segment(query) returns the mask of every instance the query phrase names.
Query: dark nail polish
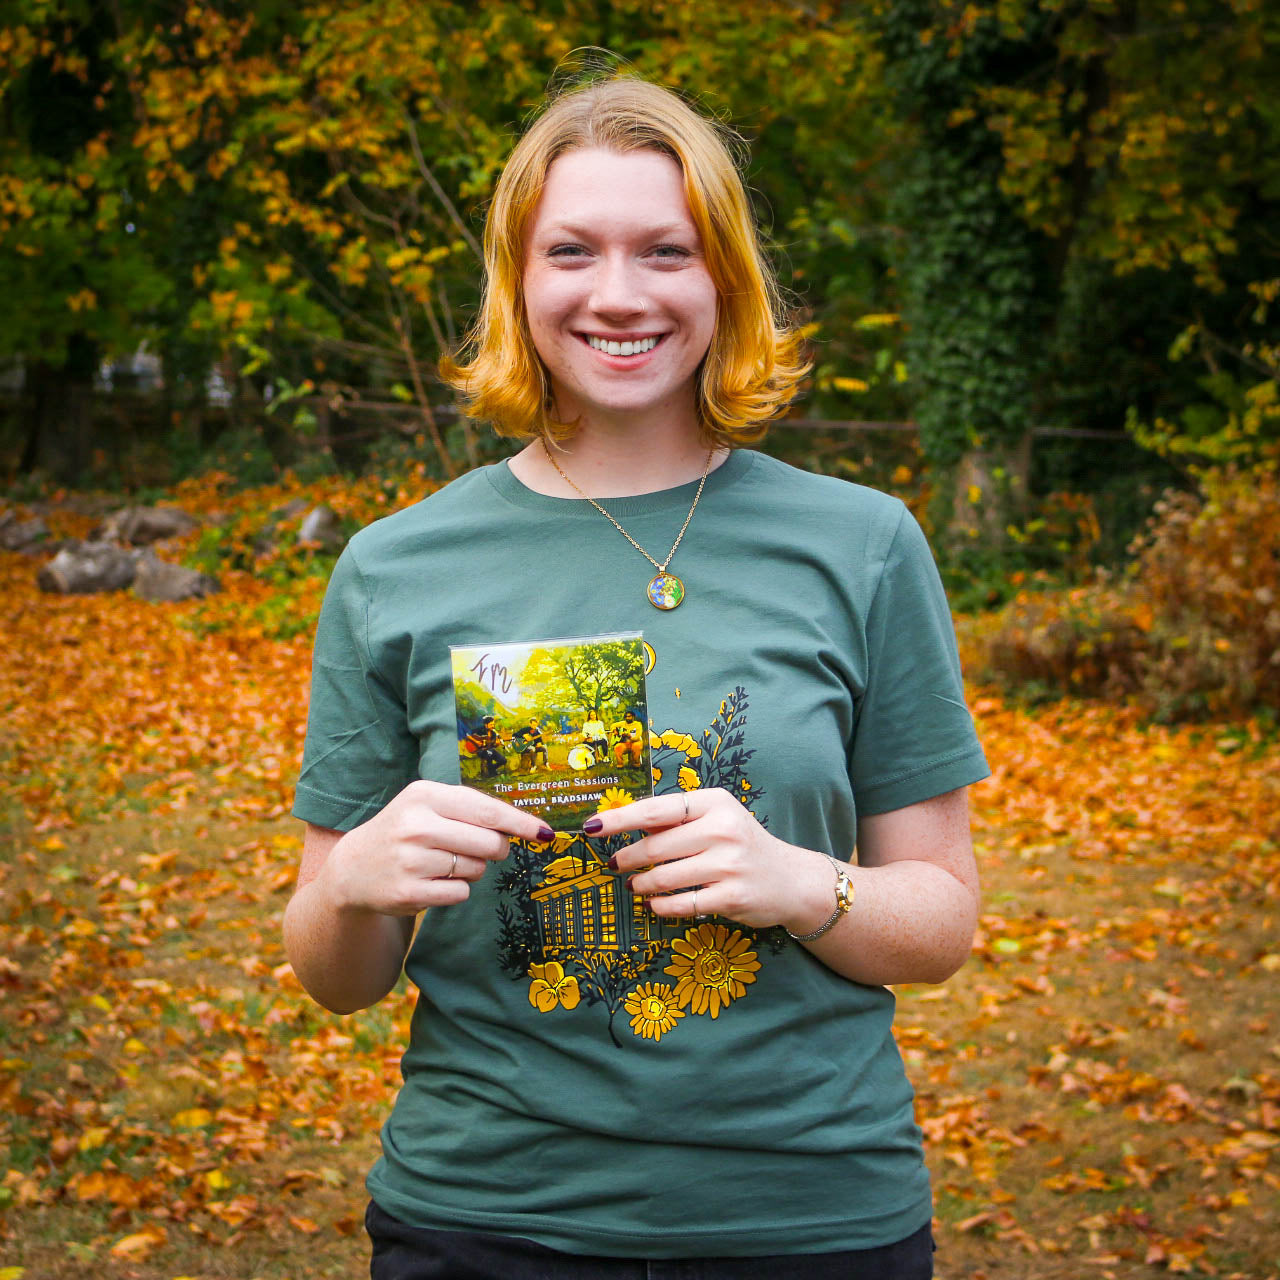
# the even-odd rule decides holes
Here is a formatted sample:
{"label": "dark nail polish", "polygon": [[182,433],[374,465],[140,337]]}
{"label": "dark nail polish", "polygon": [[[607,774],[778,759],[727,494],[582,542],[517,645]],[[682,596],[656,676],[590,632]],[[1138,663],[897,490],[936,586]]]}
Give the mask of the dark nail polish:
{"label": "dark nail polish", "polygon": [[607,864],[610,870],[617,871],[618,869],[617,855],[615,854],[609,858]]}
{"label": "dark nail polish", "polygon": [[583,831],[587,834],[596,834],[601,830],[604,824],[601,818],[594,816],[585,820],[583,824]]}
{"label": "dark nail polish", "polygon": [[539,830],[537,838],[539,841],[544,843],[551,842],[554,838],[555,833],[551,827],[544,823]]}

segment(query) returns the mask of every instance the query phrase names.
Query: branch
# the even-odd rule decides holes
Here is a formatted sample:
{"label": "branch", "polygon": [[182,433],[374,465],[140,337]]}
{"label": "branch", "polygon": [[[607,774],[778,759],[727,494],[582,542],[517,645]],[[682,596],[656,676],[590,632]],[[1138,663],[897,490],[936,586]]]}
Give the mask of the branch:
{"label": "branch", "polygon": [[445,209],[461,236],[479,261],[483,261],[483,254],[480,246],[460,215],[455,206],[426,163],[419,141],[415,123],[409,114],[405,111],[403,118],[408,134],[416,163],[421,174]]}

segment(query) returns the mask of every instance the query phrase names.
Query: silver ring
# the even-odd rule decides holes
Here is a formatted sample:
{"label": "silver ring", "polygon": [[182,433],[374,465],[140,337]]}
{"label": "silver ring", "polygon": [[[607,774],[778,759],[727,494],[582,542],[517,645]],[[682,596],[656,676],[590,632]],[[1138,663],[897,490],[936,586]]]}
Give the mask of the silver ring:
{"label": "silver ring", "polygon": [[458,859],[458,854],[454,853],[452,856],[452,861],[450,870],[445,878],[452,879],[455,875]]}
{"label": "silver ring", "polygon": [[693,905],[692,916],[697,919],[698,913],[697,900],[698,892],[698,888],[696,885],[693,891]]}
{"label": "silver ring", "polygon": [[689,805],[688,796],[686,793],[683,797],[684,809],[684,815],[682,819],[681,826],[689,820]]}

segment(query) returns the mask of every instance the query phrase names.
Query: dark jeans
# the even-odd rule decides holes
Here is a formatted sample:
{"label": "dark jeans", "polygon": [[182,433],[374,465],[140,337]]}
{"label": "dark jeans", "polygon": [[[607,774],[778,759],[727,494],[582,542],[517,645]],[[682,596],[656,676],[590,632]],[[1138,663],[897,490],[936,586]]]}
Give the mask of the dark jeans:
{"label": "dark jeans", "polygon": [[930,1280],[933,1274],[931,1229],[928,1225],[904,1240],[886,1247],[834,1253],[720,1258],[713,1257],[652,1260],[565,1254],[524,1238],[480,1233],[428,1230],[405,1225],[371,1202],[366,1213],[366,1228],[372,1240],[371,1280]]}

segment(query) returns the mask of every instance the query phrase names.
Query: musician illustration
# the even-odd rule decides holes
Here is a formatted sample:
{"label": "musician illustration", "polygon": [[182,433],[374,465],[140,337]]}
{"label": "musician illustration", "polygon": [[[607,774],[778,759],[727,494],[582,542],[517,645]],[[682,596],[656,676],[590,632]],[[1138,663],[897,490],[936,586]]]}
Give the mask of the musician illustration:
{"label": "musician illustration", "polygon": [[527,725],[515,730],[511,739],[521,752],[520,767],[531,773],[536,771],[539,757],[543,768],[549,768],[547,747],[537,718],[531,718]]}
{"label": "musician illustration", "polygon": [[641,766],[643,759],[644,737],[644,726],[636,718],[630,709],[624,713],[623,719],[614,723],[610,728],[610,733],[614,741],[613,753],[616,764],[621,767],[628,763],[634,766]]}
{"label": "musician illustration", "polygon": [[465,741],[469,744],[480,763],[481,777],[490,777],[502,772],[506,765],[506,756],[502,749],[502,743],[495,725],[495,716],[489,715],[483,718],[482,728],[466,735]]}

